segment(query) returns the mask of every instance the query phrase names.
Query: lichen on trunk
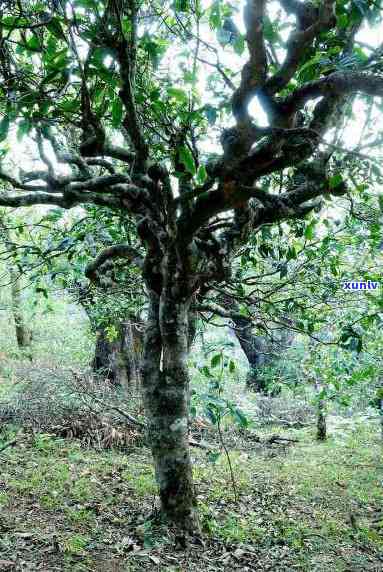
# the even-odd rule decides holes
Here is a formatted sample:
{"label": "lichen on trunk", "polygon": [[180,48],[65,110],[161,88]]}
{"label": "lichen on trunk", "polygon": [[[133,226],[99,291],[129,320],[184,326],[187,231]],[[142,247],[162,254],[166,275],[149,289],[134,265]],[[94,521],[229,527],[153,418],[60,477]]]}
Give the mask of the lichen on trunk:
{"label": "lichen on trunk", "polygon": [[188,342],[188,319],[189,301],[177,302],[163,293],[159,296],[151,292],[150,299],[150,306],[144,344],[143,379],[144,401],[147,415],[148,435],[154,462],[156,479],[159,489],[162,513],[168,522],[180,529],[194,532],[199,529],[194,488],[192,477],[192,469],[188,443],[189,393],[189,378],[187,366]]}

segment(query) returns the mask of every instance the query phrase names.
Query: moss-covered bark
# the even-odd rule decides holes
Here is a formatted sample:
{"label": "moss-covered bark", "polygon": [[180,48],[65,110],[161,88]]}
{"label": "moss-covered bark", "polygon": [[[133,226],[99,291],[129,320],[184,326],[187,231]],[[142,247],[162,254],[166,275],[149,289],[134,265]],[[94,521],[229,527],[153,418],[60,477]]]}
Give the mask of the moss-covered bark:
{"label": "moss-covered bark", "polygon": [[156,478],[159,489],[162,513],[170,523],[183,530],[195,531],[198,527],[198,518],[196,508],[196,500],[192,478],[192,469],[188,443],[189,391],[189,378],[187,366],[188,342],[188,316],[189,306],[188,302],[176,302],[164,294],[159,297],[152,292],[144,345],[143,376],[144,401],[146,410],[150,445],[154,461]]}

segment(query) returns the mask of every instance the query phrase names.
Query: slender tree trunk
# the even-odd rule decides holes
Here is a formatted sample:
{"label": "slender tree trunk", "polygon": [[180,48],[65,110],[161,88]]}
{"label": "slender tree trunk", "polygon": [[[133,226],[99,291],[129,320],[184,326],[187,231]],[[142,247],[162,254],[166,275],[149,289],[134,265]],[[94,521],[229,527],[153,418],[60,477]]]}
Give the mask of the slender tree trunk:
{"label": "slender tree trunk", "polygon": [[[327,434],[326,411],[326,405],[324,399],[318,398],[317,407],[317,441],[325,441],[327,438]],[[315,383],[315,387],[318,394],[319,395],[322,389],[318,381],[316,379]]]}
{"label": "slender tree trunk", "polygon": [[[10,278],[11,290],[12,312],[14,318],[16,338],[19,349],[23,349],[30,348],[32,340],[32,331],[27,325],[22,306],[21,289],[20,279],[17,268],[12,263],[12,259],[9,259],[7,266],[8,273]],[[8,252],[11,253],[15,250],[15,244],[12,242],[9,230],[4,219],[0,218],[0,231],[1,237]]]}
{"label": "slender tree trunk", "polygon": [[380,418],[381,436],[383,440],[383,382],[378,390],[378,403]]}
{"label": "slender tree trunk", "polygon": [[15,326],[15,330],[18,347],[22,349],[30,348],[32,340],[32,334],[31,329],[27,326],[22,306],[21,291],[20,279],[15,271],[9,265],[8,270],[11,282],[11,288],[12,310]]}
{"label": "slender tree trunk", "polygon": [[318,405],[317,429],[317,440],[322,441],[326,440],[327,436],[327,431],[326,418],[323,406],[321,401]]}
{"label": "slender tree trunk", "polygon": [[122,341],[122,352],[125,359],[124,361],[130,386],[135,385],[137,389],[141,386],[141,367],[143,348],[143,335],[141,330],[138,325],[137,319],[134,316],[125,321],[122,325],[123,338]]}
{"label": "slender tree trunk", "polygon": [[188,351],[190,351],[195,339],[197,331],[197,317],[195,312],[190,311],[189,313],[188,322]]}
{"label": "slender tree trunk", "polygon": [[154,462],[156,478],[159,489],[162,513],[170,523],[183,530],[195,531],[199,528],[192,474],[192,469],[188,443],[189,393],[189,379],[187,366],[189,318],[189,302],[173,300],[164,290],[160,298],[154,293],[150,293],[150,305],[144,345],[143,376],[144,401],[147,418],[149,439]]}

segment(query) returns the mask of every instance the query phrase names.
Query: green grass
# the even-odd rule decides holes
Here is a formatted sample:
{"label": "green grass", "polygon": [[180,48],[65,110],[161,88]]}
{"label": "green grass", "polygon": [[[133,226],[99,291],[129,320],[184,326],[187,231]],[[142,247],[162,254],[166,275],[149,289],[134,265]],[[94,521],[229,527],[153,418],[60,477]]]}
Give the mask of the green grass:
{"label": "green grass", "polygon": [[[336,433],[324,443],[316,443],[312,429],[293,431],[300,442],[284,450],[258,447],[252,450],[245,438],[238,442],[239,449],[230,453],[240,501],[235,502],[226,458],[222,455],[215,464],[209,462],[204,451],[193,450],[195,480],[205,541],[205,549],[229,554],[226,564],[216,564],[216,570],[240,561],[245,568],[248,556],[274,561],[274,570],[307,570],[328,571],[363,570],[372,563],[379,569],[383,552],[382,528],[376,527],[375,517],[382,508],[382,485],[381,446],[377,425],[353,420],[338,437]],[[83,450],[78,443],[41,434],[21,437],[22,444],[2,452],[1,525],[7,529],[7,540],[0,545],[0,556],[6,560],[17,548],[25,559],[40,562],[40,549],[45,548],[52,570],[58,561],[63,569],[98,570],[105,559],[112,558],[127,570],[150,570],[157,558],[164,569],[170,569],[167,557],[174,549],[171,538],[163,527],[147,518],[155,508],[154,497],[156,489],[150,457],[146,449],[139,449],[128,456],[112,451]],[[200,570],[198,551],[190,553],[186,570]],[[32,534],[22,545],[19,535]]]}

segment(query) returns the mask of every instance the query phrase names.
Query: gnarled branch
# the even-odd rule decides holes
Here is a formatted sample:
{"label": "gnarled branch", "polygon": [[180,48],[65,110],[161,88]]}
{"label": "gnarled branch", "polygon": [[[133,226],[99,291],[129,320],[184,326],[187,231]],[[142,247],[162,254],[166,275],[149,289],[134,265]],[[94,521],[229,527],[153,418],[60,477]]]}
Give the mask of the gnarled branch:
{"label": "gnarled branch", "polygon": [[129,260],[132,263],[139,267],[143,267],[143,258],[139,252],[134,248],[128,245],[122,244],[118,244],[105,249],[88,265],[85,271],[85,276],[92,281],[97,281],[97,272],[105,262],[112,259],[121,258]]}

